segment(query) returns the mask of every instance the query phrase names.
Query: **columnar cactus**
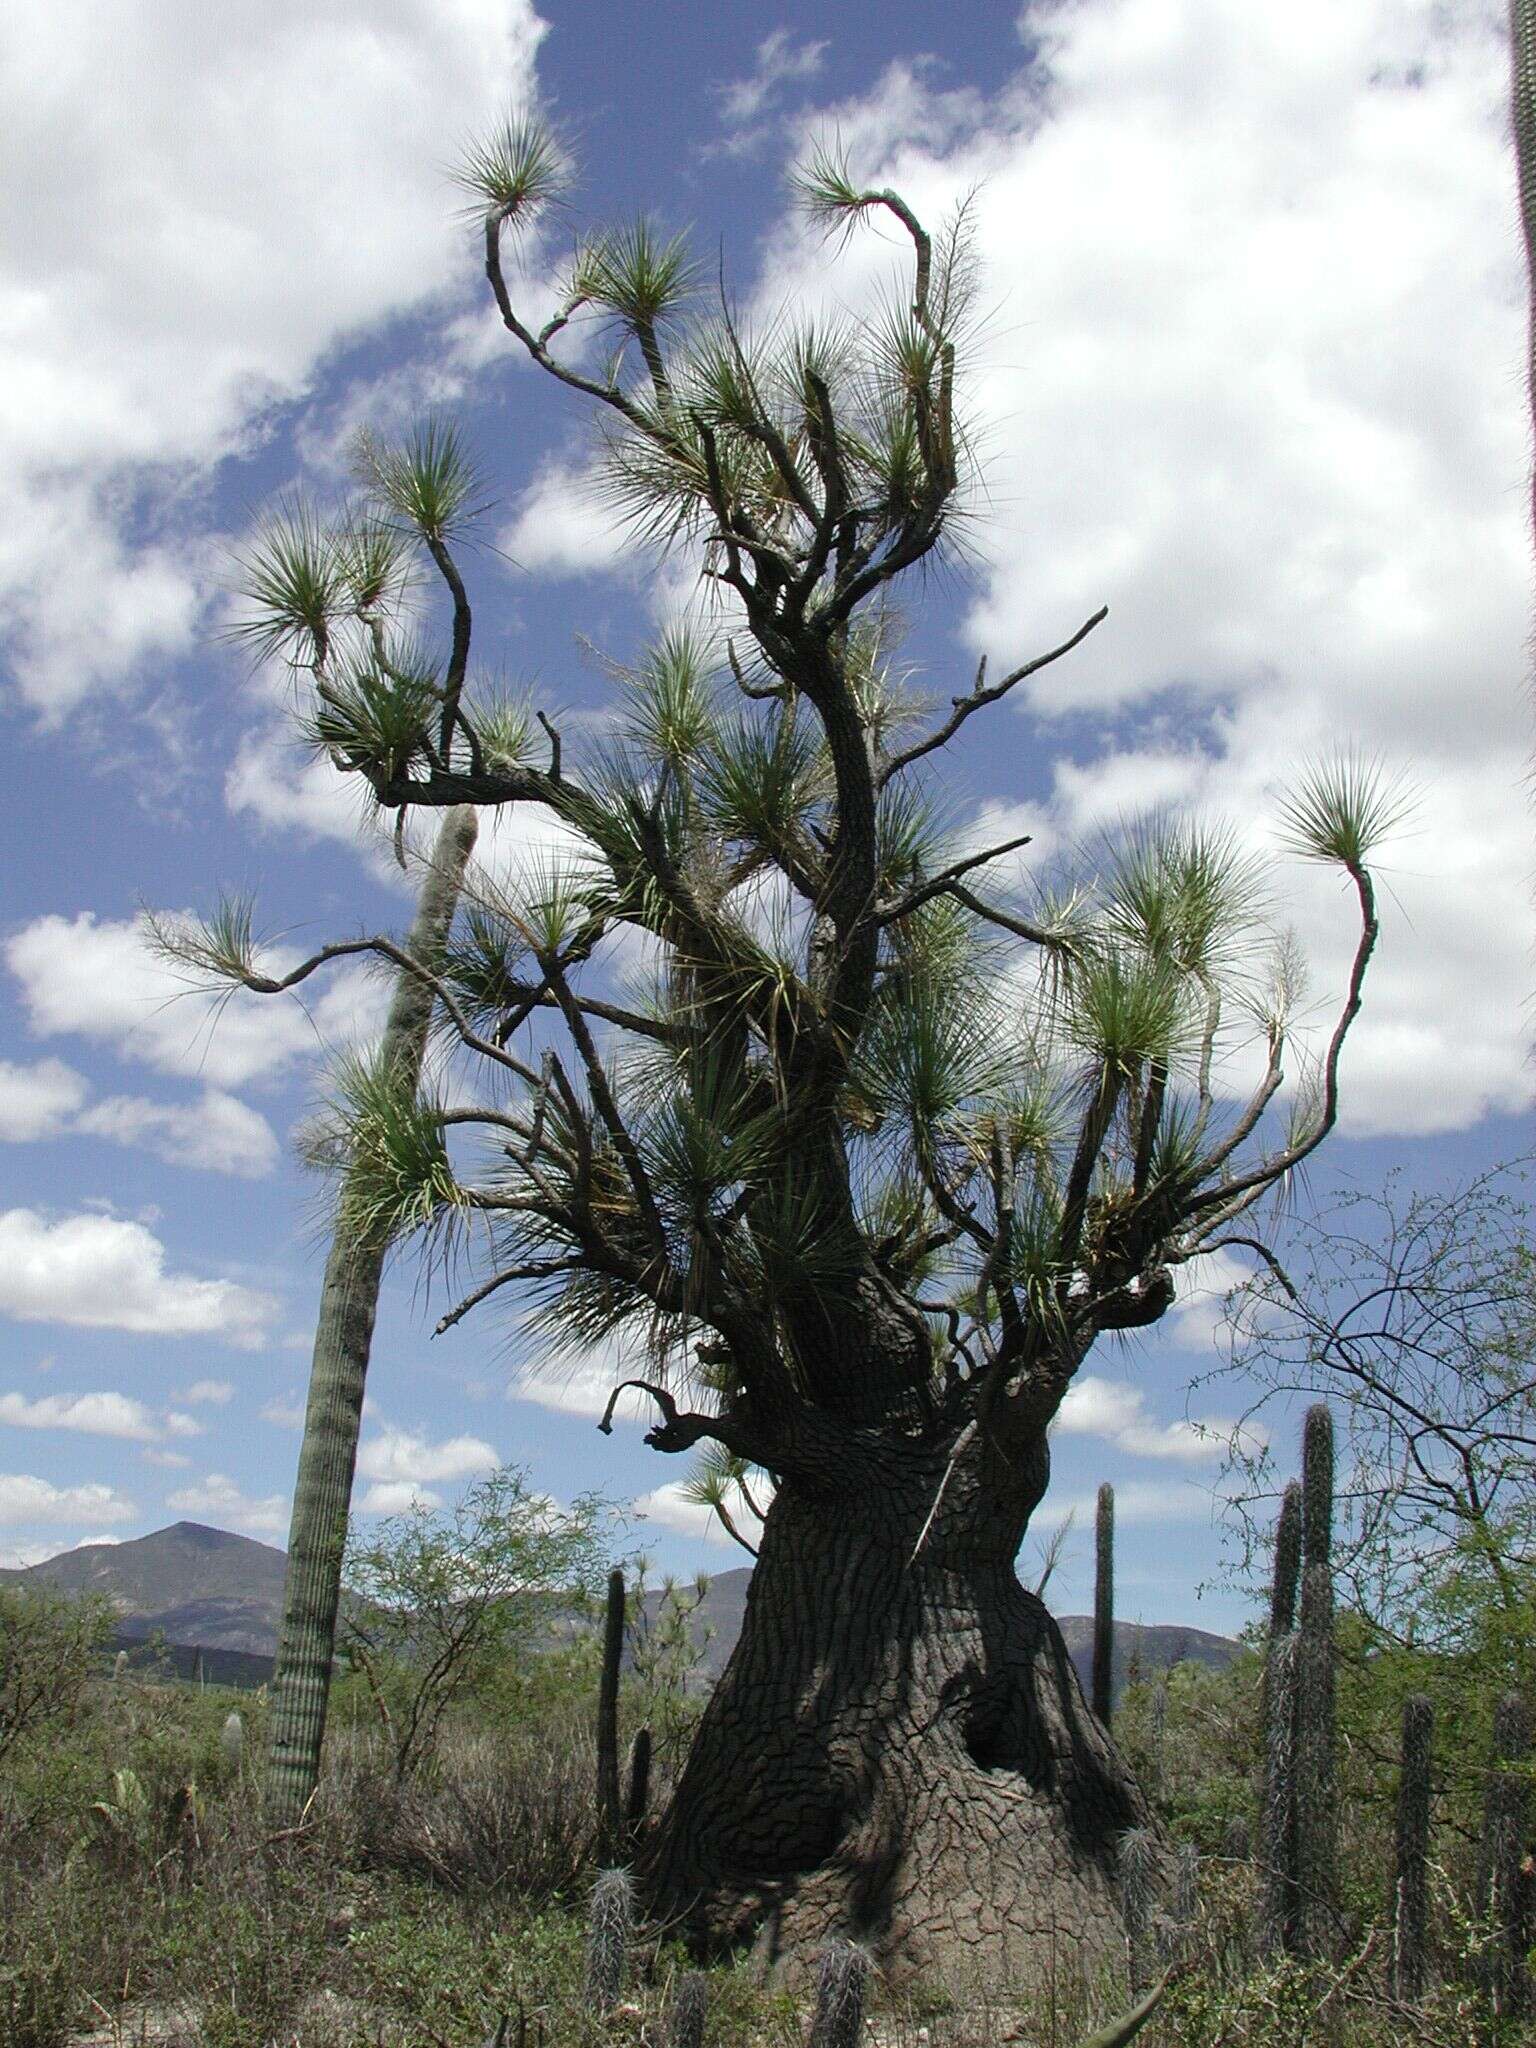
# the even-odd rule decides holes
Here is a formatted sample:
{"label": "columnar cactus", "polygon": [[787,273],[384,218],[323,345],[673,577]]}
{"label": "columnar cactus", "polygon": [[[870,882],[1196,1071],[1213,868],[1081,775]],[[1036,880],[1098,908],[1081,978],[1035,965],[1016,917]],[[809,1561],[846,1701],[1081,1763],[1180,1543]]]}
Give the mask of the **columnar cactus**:
{"label": "columnar cactus", "polygon": [[117,1681],[122,1681],[127,1677],[129,1660],[127,1649],[119,1649],[115,1657],[113,1667],[113,1678]]}
{"label": "columnar cactus", "polygon": [[626,1596],[624,1572],[617,1567],[609,1575],[605,1619],[596,1731],[597,1792],[600,1836],[604,1854],[611,1857],[619,1852],[622,1831],[618,1747],[618,1706],[620,1671],[624,1639]]}
{"label": "columnar cactus", "polygon": [[1154,1919],[1158,1878],[1158,1849],[1151,1830],[1137,1827],[1123,1833],[1118,1843],[1117,1862],[1121,1907],[1125,1925],[1129,1984],[1133,1998],[1144,1992],[1152,1980],[1154,1955]]}
{"label": "columnar cactus", "polygon": [[1295,1774],[1296,1710],[1300,1656],[1298,1635],[1293,1631],[1276,1637],[1269,1645],[1266,1664],[1263,1786],[1260,1813],[1261,1862],[1258,1931],[1260,1952],[1270,1957],[1293,1951],[1298,1931]]}
{"label": "columnar cactus", "polygon": [[1113,1699],[1113,1574],[1114,1494],[1112,1485],[1105,1483],[1098,1488],[1096,1515],[1095,1542],[1096,1561],[1091,1686],[1093,1712],[1107,1728],[1111,1720]]}
{"label": "columnar cactus", "polygon": [[625,1809],[625,1826],[627,1835],[633,1840],[643,1825],[648,1807],[650,1775],[653,1751],[652,1734],[649,1726],[642,1726],[635,1734],[631,1748]]}
{"label": "columnar cactus", "polygon": [[1302,1552],[1302,1488],[1300,1482],[1291,1481],[1284,1490],[1276,1532],[1269,1628],[1271,1638],[1288,1633],[1295,1625]]}
{"label": "columnar cactus", "polygon": [[1334,1609],[1331,1561],[1335,1450],[1332,1415],[1325,1403],[1308,1409],[1303,1434],[1302,1568],[1296,1696],[1295,1785],[1295,1876],[1297,1887],[1299,1951],[1320,1958],[1332,1948],[1336,1932],[1336,1726],[1333,1631]]}
{"label": "columnar cactus", "polygon": [[632,1880],[627,1870],[612,1868],[601,1871],[592,1892],[586,1947],[584,1991],[587,2011],[599,2020],[611,2011],[621,1996],[634,1917],[634,1896]]}
{"label": "columnar cactus", "polygon": [[1428,1865],[1434,1715],[1429,1698],[1414,1694],[1403,1703],[1401,1753],[1395,1832],[1392,1980],[1396,1997],[1411,2002],[1421,1997],[1427,1985]]}
{"label": "columnar cactus", "polygon": [[808,2048],[858,2048],[862,2025],[864,2000],[869,1964],[865,1951],[850,1941],[831,1941],[822,1948],[818,1961],[816,2001]]}
{"label": "columnar cactus", "polygon": [[1485,1987],[1491,2014],[1499,2020],[1519,2018],[1529,2004],[1530,1980],[1525,1958],[1532,1939],[1536,1886],[1531,1875],[1530,1802],[1527,1771],[1531,1752],[1531,1722],[1526,1700],[1513,1690],[1502,1697],[1495,1710],[1491,1762],[1485,1797],[1479,1900],[1493,1936],[1488,1950]]}
{"label": "columnar cactus", "polygon": [[678,1980],[672,2000],[667,2029],[667,2048],[702,2048],[708,2004],[708,1978],[703,1972],[689,1971]]}

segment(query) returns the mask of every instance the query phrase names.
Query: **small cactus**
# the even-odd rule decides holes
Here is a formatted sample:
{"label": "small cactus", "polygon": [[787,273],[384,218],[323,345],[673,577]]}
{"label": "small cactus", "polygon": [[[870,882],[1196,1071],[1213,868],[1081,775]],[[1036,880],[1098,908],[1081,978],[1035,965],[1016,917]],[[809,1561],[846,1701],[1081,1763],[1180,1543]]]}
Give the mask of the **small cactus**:
{"label": "small cactus", "polygon": [[1241,1815],[1234,1815],[1226,1822],[1223,1830],[1221,1855],[1229,1861],[1244,1863],[1251,1861],[1253,1850],[1252,1830],[1248,1817]]}
{"label": "small cactus", "polygon": [[613,1867],[599,1873],[592,1892],[586,1945],[585,2004],[592,2017],[602,2019],[620,2002],[634,1917],[634,1891],[629,1872]]}
{"label": "small cactus", "polygon": [[113,1681],[122,1681],[127,1677],[129,1661],[126,1649],[119,1649],[115,1657],[113,1667]]}
{"label": "small cactus", "polygon": [[1096,1561],[1091,1679],[1092,1710],[1106,1728],[1111,1722],[1113,1698],[1113,1584],[1114,1496],[1112,1485],[1105,1483],[1098,1488],[1095,1529],[1095,1551]]}
{"label": "small cactus", "polygon": [[1411,2003],[1423,1995],[1427,1982],[1428,1872],[1434,1710],[1427,1696],[1413,1695],[1403,1702],[1401,1757],[1396,1811],[1392,1975],[1393,1991],[1398,1998]]}
{"label": "small cactus", "polygon": [[704,2033],[708,2001],[708,1978],[703,1972],[693,1971],[684,1974],[677,1982],[670,2008],[667,2032],[667,2048],[703,2048]]}
{"label": "small cactus", "polygon": [[1495,1707],[1491,1763],[1485,1796],[1483,1841],[1479,1877],[1479,1903],[1494,1932],[1485,1967],[1485,1991],[1495,2019],[1517,2019],[1529,2003],[1529,1974],[1524,1961],[1532,1936],[1533,1881],[1526,1867],[1529,1797],[1525,1771],[1531,1748],[1530,1716],[1522,1694],[1513,1691],[1504,1695]]}
{"label": "small cactus", "polygon": [[223,1724],[220,1736],[220,1753],[226,1771],[235,1776],[240,1771],[244,1750],[244,1726],[239,1710],[231,1710]]}
{"label": "small cactus", "polygon": [[856,1944],[845,1940],[826,1943],[818,1958],[816,2000],[808,2048],[858,2048],[862,2027],[864,1999],[869,1963],[866,1953]]}
{"label": "small cactus", "polygon": [[1198,1848],[1192,1841],[1182,1841],[1176,1846],[1174,1868],[1173,1921],[1178,1935],[1183,1939],[1193,1928],[1199,1915],[1199,1881],[1200,1859]]}

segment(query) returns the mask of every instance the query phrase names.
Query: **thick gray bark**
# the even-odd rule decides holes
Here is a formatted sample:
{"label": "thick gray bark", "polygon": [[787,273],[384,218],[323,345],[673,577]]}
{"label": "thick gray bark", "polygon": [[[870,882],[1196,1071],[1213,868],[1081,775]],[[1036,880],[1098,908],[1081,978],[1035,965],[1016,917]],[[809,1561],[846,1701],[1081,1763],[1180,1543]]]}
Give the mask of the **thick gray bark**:
{"label": "thick gray bark", "polygon": [[[317,1786],[334,1651],[343,1557],[369,1356],[387,1242],[338,1232],[332,1243],[323,1279],[291,1523],[283,1611],[270,1720],[264,1789],[264,1818],[273,1830],[298,1826]],[[440,963],[476,834],[475,810],[467,806],[448,811],[441,824],[406,946],[409,957],[430,968]],[[399,973],[384,1032],[381,1054],[415,1088],[425,1052],[433,1001],[430,989],[408,972]]]}
{"label": "thick gray bark", "polygon": [[641,1861],[652,1908],[676,1918],[702,1954],[754,1946],[767,1964],[845,1937],[866,1946],[888,1976],[1015,1982],[1123,1970],[1124,1937],[1116,1884],[1116,1845],[1126,1829],[1153,1825],[1146,1803],[1084,1699],[1055,1622],[1013,1571],[1019,1541],[1046,1482],[1044,1429],[1034,1444],[957,1459],[934,1514],[946,1457],[909,1439],[853,1447],[840,1482],[786,1478],[769,1512],[740,1640],[708,1707],[670,1810]]}

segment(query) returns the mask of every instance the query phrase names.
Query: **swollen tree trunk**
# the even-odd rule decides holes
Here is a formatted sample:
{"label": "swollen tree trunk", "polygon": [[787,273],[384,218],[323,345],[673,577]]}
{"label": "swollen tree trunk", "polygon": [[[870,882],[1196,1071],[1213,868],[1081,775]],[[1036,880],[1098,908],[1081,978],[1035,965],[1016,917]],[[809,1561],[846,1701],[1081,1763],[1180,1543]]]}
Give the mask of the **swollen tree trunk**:
{"label": "swollen tree trunk", "polygon": [[[387,1242],[358,1236],[337,1228],[323,1278],[291,1525],[263,1795],[266,1824],[275,1830],[299,1825],[318,1781],[340,1597],[341,1573],[368,1363]],[[447,812],[440,828],[405,949],[415,961],[434,968],[442,958],[476,832],[475,810],[467,805]],[[381,1059],[398,1070],[413,1090],[418,1081],[431,1019],[432,993],[419,979],[402,971],[395,986],[381,1046]]]}
{"label": "swollen tree trunk", "polygon": [[847,1466],[820,1481],[786,1475],[769,1511],[740,1639],[707,1708],[671,1807],[641,1860],[652,1909],[676,1919],[701,1954],[754,1946],[765,1964],[838,1938],[860,1942],[888,1975],[1022,1981],[1123,1969],[1124,1936],[1116,1883],[1116,1847],[1125,1830],[1153,1825],[1146,1803],[1083,1697],[1059,1630],[1040,1601],[1018,1583],[1013,1558],[1048,1471],[1043,1427],[1033,1444],[947,1456],[915,1439],[850,1442]]}

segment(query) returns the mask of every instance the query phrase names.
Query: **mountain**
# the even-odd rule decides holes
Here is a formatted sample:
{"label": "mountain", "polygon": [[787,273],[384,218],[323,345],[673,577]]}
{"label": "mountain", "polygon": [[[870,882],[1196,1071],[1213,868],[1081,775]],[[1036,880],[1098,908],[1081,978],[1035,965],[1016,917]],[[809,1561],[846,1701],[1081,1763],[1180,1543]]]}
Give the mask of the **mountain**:
{"label": "mountain", "polygon": [[108,1600],[118,1616],[118,1631],[124,1637],[143,1637],[159,1631],[169,1643],[244,1652],[269,1657],[275,1653],[286,1564],[285,1552],[236,1534],[187,1520],[138,1539],[112,1544],[86,1545],[7,1576],[12,1583],[41,1583],[65,1592],[98,1594]]}
{"label": "mountain", "polygon": [[[104,1595],[116,1608],[120,1639],[141,1639],[158,1631],[170,1645],[184,1646],[186,1662],[198,1648],[269,1658],[275,1654],[286,1562],[285,1552],[236,1534],[190,1522],[181,1522],[145,1537],[121,1543],[89,1545],[23,1570],[0,1575],[12,1581],[46,1583],[61,1590]],[[1115,1688],[1118,1693],[1133,1670],[1149,1676],[1188,1658],[1218,1669],[1238,1654],[1240,1645],[1227,1638],[1188,1626],[1115,1623]],[[711,1680],[721,1672],[742,1627],[751,1567],[709,1574],[708,1590],[690,1625],[702,1648],[701,1671]],[[1086,1687],[1091,1662],[1092,1622],[1088,1616],[1058,1616],[1069,1653]],[[646,1614],[653,1620],[664,1595],[655,1587],[646,1595]]]}

